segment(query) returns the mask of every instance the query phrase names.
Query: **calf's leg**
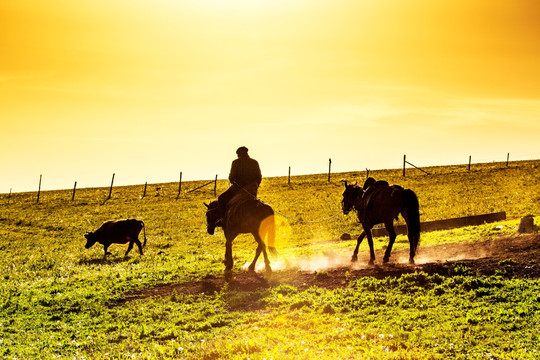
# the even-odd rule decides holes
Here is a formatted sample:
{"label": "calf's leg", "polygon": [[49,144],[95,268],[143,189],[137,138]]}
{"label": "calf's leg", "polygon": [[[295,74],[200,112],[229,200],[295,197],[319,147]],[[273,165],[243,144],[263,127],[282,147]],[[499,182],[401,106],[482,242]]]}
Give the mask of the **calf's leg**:
{"label": "calf's leg", "polygon": [[128,253],[130,252],[133,247],[134,243],[134,240],[130,238],[129,239],[129,245],[127,250],[124,256],[127,257]]}
{"label": "calf's leg", "polygon": [[141,255],[143,255],[142,244],[138,238],[136,238],[135,241],[135,243],[138,247],[140,254]]}

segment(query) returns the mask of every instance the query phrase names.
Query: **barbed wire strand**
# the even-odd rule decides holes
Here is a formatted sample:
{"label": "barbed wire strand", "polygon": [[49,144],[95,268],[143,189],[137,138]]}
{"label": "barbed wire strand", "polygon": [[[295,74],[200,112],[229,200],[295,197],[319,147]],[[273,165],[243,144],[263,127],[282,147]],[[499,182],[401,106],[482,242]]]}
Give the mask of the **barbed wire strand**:
{"label": "barbed wire strand", "polygon": [[335,214],[327,218],[321,220],[309,221],[302,220],[293,218],[284,214],[281,212],[276,210],[269,204],[259,199],[253,194],[246,189],[235,182],[233,182],[233,183],[246,193],[253,198],[253,199],[258,200],[270,206],[271,206],[275,213],[287,219],[288,220],[298,224],[312,224],[323,223],[331,220],[336,217],[343,212],[341,209]]}

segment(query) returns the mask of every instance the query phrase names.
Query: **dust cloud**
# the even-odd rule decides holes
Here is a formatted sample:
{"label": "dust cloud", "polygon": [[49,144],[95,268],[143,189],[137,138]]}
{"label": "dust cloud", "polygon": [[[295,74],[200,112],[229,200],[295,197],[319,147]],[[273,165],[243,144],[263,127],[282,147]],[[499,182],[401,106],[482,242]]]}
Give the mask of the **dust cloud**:
{"label": "dust cloud", "polygon": [[[339,253],[332,251],[324,251],[319,255],[290,256],[281,254],[276,257],[270,257],[271,268],[275,271],[298,270],[296,271],[316,272],[327,271],[342,268],[349,268],[352,270],[358,270],[368,267],[369,255],[369,250],[360,251],[357,262],[351,262],[352,250],[347,253]],[[448,261],[473,260],[489,256],[491,252],[489,248],[481,247],[476,248],[470,244],[452,244],[450,245],[440,245],[427,247],[419,249],[415,257],[415,265],[421,265],[431,263],[444,262]],[[409,248],[392,251],[390,263],[408,264],[409,256]],[[381,265],[384,254],[384,250],[377,250],[375,264]],[[261,255],[256,266],[256,272],[262,272],[265,268],[264,262]],[[242,268],[247,271],[250,262],[246,262]]]}
{"label": "dust cloud", "polygon": [[[312,272],[328,271],[329,270],[346,267],[350,267],[353,269],[358,269],[364,267],[360,261],[352,263],[351,260],[352,250],[351,254],[347,255],[329,251],[325,251],[321,255],[303,256],[297,256],[279,255],[275,258],[270,259],[272,270],[277,271],[294,270]],[[256,272],[263,271],[265,268],[264,261],[258,260],[256,267]],[[250,263],[246,262],[243,267],[244,270],[247,270]]]}

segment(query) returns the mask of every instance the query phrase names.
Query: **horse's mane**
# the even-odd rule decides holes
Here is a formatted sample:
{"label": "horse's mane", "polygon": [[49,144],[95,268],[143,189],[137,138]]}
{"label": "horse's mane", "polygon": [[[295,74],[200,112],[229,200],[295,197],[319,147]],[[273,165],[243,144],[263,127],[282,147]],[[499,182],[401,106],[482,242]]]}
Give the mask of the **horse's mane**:
{"label": "horse's mane", "polygon": [[362,192],[363,188],[360,186],[356,184],[346,185],[346,191],[349,195],[349,196],[351,195],[355,197],[360,196]]}

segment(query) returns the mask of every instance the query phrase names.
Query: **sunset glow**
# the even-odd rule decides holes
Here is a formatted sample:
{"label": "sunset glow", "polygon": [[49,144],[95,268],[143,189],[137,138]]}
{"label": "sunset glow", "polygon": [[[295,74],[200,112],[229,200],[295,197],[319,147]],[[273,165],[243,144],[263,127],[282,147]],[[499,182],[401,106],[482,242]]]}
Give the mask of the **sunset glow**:
{"label": "sunset glow", "polygon": [[259,162],[264,176],[286,175],[289,165],[295,174],[324,172],[331,157],[334,171],[399,167],[403,153],[420,165],[465,163],[470,154],[476,162],[503,161],[509,151],[514,160],[540,157],[538,143],[540,132],[540,3],[536,1],[454,1],[450,2],[387,0],[374,2],[350,0],[280,1],[273,0],[93,1],[50,0],[46,3],[27,0],[4,0],[0,4],[0,157],[4,170],[0,183],[0,192],[35,190],[40,173],[44,175],[44,189],[68,188],[78,179],[80,186],[106,186],[115,171],[119,184],[177,181],[178,172],[183,170],[184,180],[226,178],[237,147],[244,144]]}

